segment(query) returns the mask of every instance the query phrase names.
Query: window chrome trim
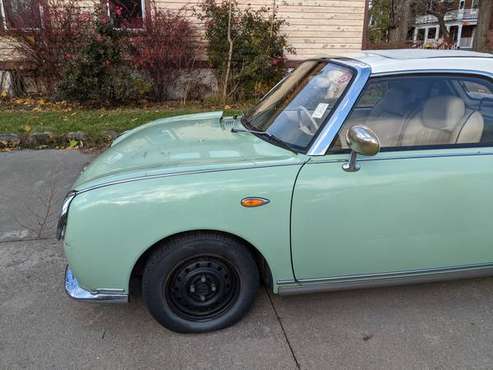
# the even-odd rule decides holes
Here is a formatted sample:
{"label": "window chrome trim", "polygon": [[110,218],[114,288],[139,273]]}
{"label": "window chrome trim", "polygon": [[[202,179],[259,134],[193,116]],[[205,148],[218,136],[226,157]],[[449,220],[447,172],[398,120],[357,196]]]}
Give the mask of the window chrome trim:
{"label": "window chrome trim", "polygon": [[368,65],[359,61],[347,58],[336,58],[330,60],[334,62],[350,68],[356,72],[351,86],[330,117],[330,118],[318,135],[310,147],[306,154],[310,156],[321,156],[325,155],[330,145],[345,121],[364,88],[371,74],[371,67]]}
{"label": "window chrome trim", "polygon": [[412,75],[435,74],[462,75],[482,77],[493,79],[493,73],[485,71],[472,69],[468,70],[464,69],[428,69],[389,71],[376,73],[372,73],[370,66],[356,60],[340,58],[342,59],[335,59],[336,62],[351,67],[357,71],[356,76],[350,89],[312,145],[306,155],[315,156],[322,156],[326,155],[330,145],[348,117],[367,83],[370,78]]}

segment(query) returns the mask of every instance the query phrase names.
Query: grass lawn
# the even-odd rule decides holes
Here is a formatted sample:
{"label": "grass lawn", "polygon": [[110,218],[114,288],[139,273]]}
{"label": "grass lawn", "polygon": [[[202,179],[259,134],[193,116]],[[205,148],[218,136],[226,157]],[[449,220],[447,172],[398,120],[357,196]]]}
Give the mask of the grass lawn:
{"label": "grass lawn", "polygon": [[87,109],[66,107],[62,108],[50,107],[28,107],[8,105],[0,108],[0,133],[8,133],[25,134],[37,132],[51,132],[57,135],[62,135],[69,132],[82,131],[86,133],[92,141],[97,142],[103,135],[105,131],[112,130],[119,133],[159,118],[208,111],[224,110],[226,115],[233,115],[241,112],[240,108],[225,108],[213,106],[189,105],[185,106],[177,105],[170,106],[164,105],[139,108],[95,109]]}

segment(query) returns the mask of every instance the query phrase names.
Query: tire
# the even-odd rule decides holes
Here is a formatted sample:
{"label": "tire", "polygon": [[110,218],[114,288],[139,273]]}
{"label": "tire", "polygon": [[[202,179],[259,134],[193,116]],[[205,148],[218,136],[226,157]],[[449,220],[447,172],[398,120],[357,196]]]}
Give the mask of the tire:
{"label": "tire", "polygon": [[161,244],[148,260],[144,270],[142,288],[144,301],[151,315],[163,326],[173,331],[183,333],[200,333],[222,329],[232,325],[241,319],[251,309],[259,284],[259,271],[252,255],[246,246],[233,239],[217,233],[197,232],[174,238]]}

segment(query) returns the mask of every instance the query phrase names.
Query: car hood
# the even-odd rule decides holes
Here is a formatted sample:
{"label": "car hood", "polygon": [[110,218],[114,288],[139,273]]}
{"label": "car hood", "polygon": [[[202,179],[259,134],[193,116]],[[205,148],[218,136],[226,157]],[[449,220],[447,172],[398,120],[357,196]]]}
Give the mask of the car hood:
{"label": "car hood", "polygon": [[223,118],[223,112],[210,112],[159,119],[127,132],[115,140],[110,148],[103,153],[83,170],[73,189],[81,191],[85,189],[137,178],[201,171],[212,171],[262,166],[296,164],[306,161],[306,156],[289,151],[265,141],[250,133],[231,133],[231,127],[242,127],[238,120],[231,118]]}

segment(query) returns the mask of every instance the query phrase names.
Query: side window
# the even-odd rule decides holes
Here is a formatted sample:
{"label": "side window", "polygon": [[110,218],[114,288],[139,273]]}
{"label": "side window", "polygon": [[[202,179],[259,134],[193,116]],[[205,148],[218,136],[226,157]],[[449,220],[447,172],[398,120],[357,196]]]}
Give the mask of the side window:
{"label": "side window", "polygon": [[473,81],[466,80],[462,82],[462,86],[466,93],[468,94],[469,98],[476,99],[489,98],[493,98],[492,92],[489,87],[488,85],[472,80]]}
{"label": "side window", "polygon": [[358,108],[373,108],[377,103],[383,99],[388,88],[388,81],[381,81],[379,82],[370,83],[366,89],[365,93],[359,100],[357,104]]}
{"label": "side window", "polygon": [[383,150],[446,147],[457,145],[493,145],[493,95],[493,83],[481,77],[446,75],[424,75],[422,76],[406,76],[387,78],[375,78],[371,79],[331,146],[329,152],[339,151],[348,148],[345,138],[350,127],[358,124],[366,126],[375,132],[379,139]]}

